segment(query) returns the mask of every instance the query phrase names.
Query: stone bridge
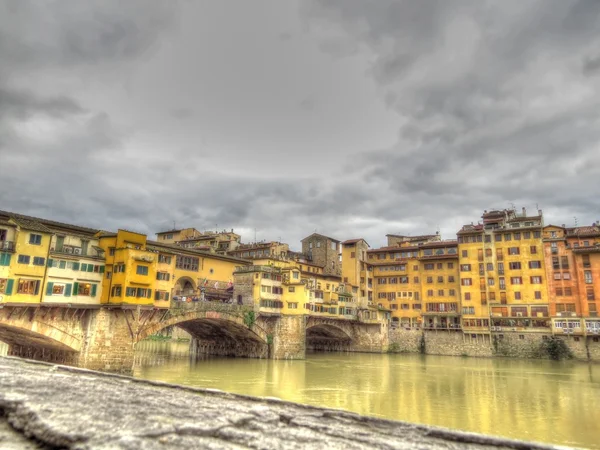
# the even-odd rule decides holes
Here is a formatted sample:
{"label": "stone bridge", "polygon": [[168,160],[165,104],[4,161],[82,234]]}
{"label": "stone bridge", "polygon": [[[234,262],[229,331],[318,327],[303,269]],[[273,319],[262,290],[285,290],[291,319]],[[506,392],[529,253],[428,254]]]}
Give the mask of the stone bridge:
{"label": "stone bridge", "polygon": [[34,305],[30,306],[5,306],[0,309],[0,340],[9,344],[9,355],[100,370],[129,373],[132,369],[136,343],[168,327],[179,326],[192,336],[191,349],[195,354],[280,359],[303,359],[307,350],[334,351],[381,352],[388,349],[388,329],[386,323],[331,318],[314,315],[296,315],[262,314],[250,307],[211,302],[199,302],[190,304],[180,304],[169,309],[113,308],[70,308]]}

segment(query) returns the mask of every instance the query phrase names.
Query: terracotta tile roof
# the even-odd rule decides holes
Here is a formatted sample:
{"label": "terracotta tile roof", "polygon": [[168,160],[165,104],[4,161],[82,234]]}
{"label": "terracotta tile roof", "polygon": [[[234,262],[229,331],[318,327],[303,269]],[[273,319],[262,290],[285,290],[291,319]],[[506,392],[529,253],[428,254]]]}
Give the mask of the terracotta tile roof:
{"label": "terracotta tile roof", "polygon": [[16,217],[14,216],[10,219],[17,224],[20,228],[28,230],[34,231],[51,234],[53,233],[52,230],[42,224],[38,221],[23,217]]}
{"label": "terracotta tile roof", "polygon": [[361,238],[357,238],[359,239],[353,239],[347,240],[341,243],[344,245],[348,244],[353,244],[357,243],[361,241],[363,241],[369,245],[367,241]]}
{"label": "terracotta tile roof", "polygon": [[456,234],[460,234],[473,233],[483,231],[484,227],[483,224],[471,225],[473,224],[469,225],[463,225],[462,229]]}
{"label": "terracotta tile roof", "polygon": [[430,248],[449,247],[454,247],[458,245],[458,241],[456,240],[445,240],[443,241],[431,242],[425,243],[420,245],[419,248]]}
{"label": "terracotta tile roof", "polygon": [[410,236],[402,235],[391,234],[387,234],[386,237],[396,237],[403,238],[410,242],[411,241],[416,241],[430,239],[435,238],[439,235],[435,234],[425,235]]}
{"label": "terracotta tile roof", "polygon": [[147,240],[147,245],[159,250],[164,249],[170,250],[176,253],[189,253],[207,257],[229,261],[233,261],[248,264],[249,262],[247,260],[231,256],[227,256],[216,254],[211,253],[193,248],[188,248],[182,247],[176,244],[170,244],[149,240]]}
{"label": "terracotta tile roof", "polygon": [[600,236],[600,227],[595,225],[591,226],[585,226],[569,228],[567,230],[567,236],[586,236],[590,237],[595,236]]}
{"label": "terracotta tile roof", "polygon": [[36,222],[52,230],[59,228],[64,228],[73,230],[78,231],[81,233],[90,234],[96,234],[99,230],[81,226],[59,222],[51,220],[34,217],[12,212],[0,210],[0,219],[8,220],[10,218],[16,219],[24,221]]}

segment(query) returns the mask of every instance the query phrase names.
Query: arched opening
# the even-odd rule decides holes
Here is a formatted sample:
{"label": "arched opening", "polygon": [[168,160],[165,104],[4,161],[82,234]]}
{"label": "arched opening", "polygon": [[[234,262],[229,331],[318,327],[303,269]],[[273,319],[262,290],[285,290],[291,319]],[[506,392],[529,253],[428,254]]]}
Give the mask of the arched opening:
{"label": "arched opening", "polygon": [[177,280],[175,287],[175,291],[174,295],[181,297],[190,297],[198,295],[197,286],[193,279],[189,277],[182,277]]}
{"label": "arched opening", "polygon": [[306,331],[306,348],[310,351],[347,351],[352,343],[351,337],[343,330],[333,325],[323,324],[308,327]]}
{"label": "arched opening", "polygon": [[[4,325],[0,326],[0,341],[3,345],[2,353],[11,356],[16,356],[28,359],[66,364],[76,364],[79,354],[78,350],[56,339],[27,329]],[[58,337],[63,337],[62,334]]]}

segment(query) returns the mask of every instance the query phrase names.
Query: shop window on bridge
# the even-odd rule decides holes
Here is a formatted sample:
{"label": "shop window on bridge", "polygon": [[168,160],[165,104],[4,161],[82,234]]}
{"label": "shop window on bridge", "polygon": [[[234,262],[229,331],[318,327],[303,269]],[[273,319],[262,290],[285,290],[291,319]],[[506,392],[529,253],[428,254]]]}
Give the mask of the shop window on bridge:
{"label": "shop window on bridge", "polygon": [[169,256],[164,255],[160,254],[158,258],[158,262],[161,263],[167,264],[171,264],[171,257]]}
{"label": "shop window on bridge", "polygon": [[80,296],[78,295],[85,296],[96,296],[97,286],[96,284],[84,283],[74,283],[73,288],[73,295]]}
{"label": "shop window on bridge", "polygon": [[283,302],[279,301],[270,300],[266,300],[262,299],[260,302],[260,306],[262,307],[271,308],[279,308],[279,309],[283,308]]}
{"label": "shop window on bridge", "polygon": [[155,291],[155,300],[161,300],[168,301],[169,299],[169,293],[165,291],[157,291],[159,290]]}
{"label": "shop window on bridge", "polygon": [[136,270],[136,274],[141,275],[145,275],[147,276],[149,272],[149,270],[148,266],[138,265],[137,264]]}
{"label": "shop window on bridge", "polygon": [[288,302],[288,309],[298,309],[298,303],[296,302]]}
{"label": "shop window on bridge", "polygon": [[176,257],[176,268],[184,270],[195,271],[199,271],[199,257],[184,256],[178,255]]}
{"label": "shop window on bridge", "polygon": [[122,288],[120,285],[116,285],[112,287],[111,292],[111,297],[121,297],[122,295]]}
{"label": "shop window on bridge", "polygon": [[532,306],[531,309],[531,316],[534,317],[547,317],[549,316],[548,311],[548,307],[544,306]]}
{"label": "shop window on bridge", "polygon": [[18,287],[17,289],[17,293],[23,294],[34,295],[38,295],[40,286],[40,281],[38,280],[19,279]]}

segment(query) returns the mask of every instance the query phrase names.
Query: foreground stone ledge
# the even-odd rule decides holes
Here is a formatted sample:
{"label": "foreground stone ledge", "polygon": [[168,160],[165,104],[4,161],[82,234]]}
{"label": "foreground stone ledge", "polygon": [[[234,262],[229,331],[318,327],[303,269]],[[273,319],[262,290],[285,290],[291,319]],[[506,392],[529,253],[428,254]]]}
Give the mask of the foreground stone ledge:
{"label": "foreground stone ledge", "polygon": [[312,407],[273,399],[265,399],[227,393],[209,389],[201,389],[148,381],[65,366],[60,366],[0,356],[0,448],[135,449],[239,449],[243,448],[264,449],[479,449],[487,448],[522,449],[542,449],[559,448],[405,423],[366,417],[344,411]]}

